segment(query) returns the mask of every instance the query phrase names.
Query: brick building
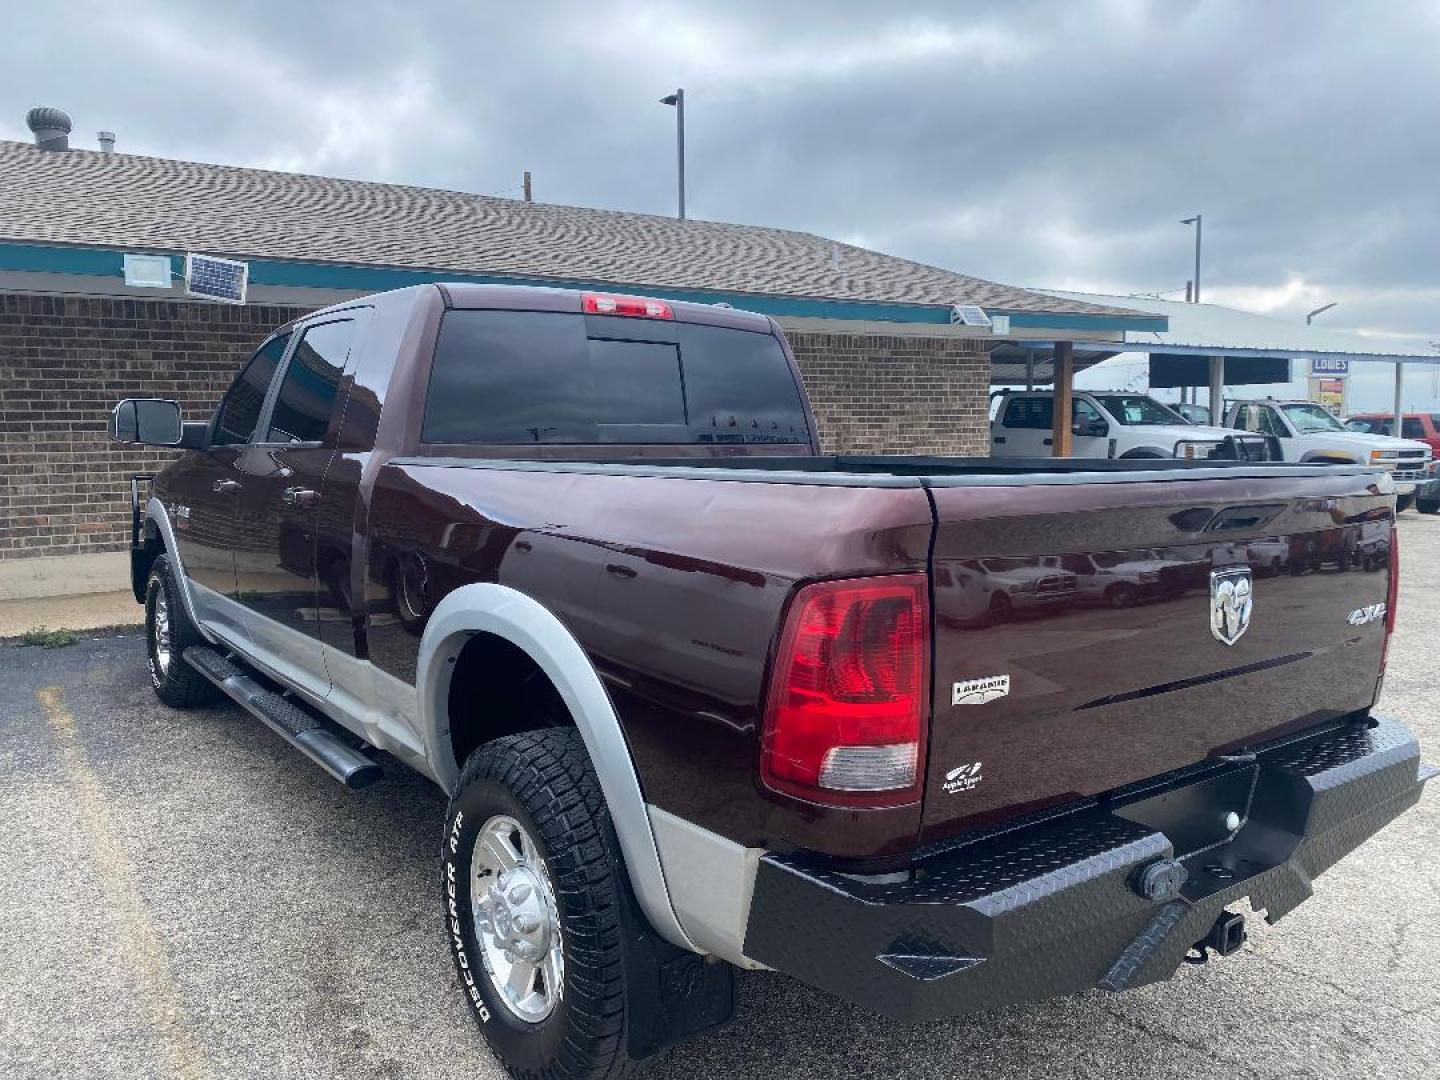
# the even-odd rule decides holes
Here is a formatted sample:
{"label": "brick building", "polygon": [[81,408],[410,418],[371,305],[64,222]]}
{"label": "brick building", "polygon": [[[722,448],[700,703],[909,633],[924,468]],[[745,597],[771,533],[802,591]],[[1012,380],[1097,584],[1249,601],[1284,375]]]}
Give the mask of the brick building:
{"label": "brick building", "polygon": [[[442,191],[0,141],[0,599],[124,581],[123,553],[128,537],[128,476],[161,465],[167,454],[114,446],[104,436],[109,407],[125,396],[174,397],[191,419],[208,415],[249,351],[270,328],[303,312],[363,293],[436,280],[542,284],[626,291],[747,308],[772,314],[788,332],[815,406],[823,444],[834,452],[985,453],[991,351],[1002,341],[990,327],[952,324],[952,306],[969,303],[1008,318],[1005,347],[1068,340],[1120,340],[1127,329],[1164,329],[1153,316],[1010,288],[805,233],[531,203]],[[129,287],[123,272],[125,254],[169,255],[177,279],[188,251],[247,261],[251,280],[247,303],[234,306],[187,298],[179,281],[167,289]]]}

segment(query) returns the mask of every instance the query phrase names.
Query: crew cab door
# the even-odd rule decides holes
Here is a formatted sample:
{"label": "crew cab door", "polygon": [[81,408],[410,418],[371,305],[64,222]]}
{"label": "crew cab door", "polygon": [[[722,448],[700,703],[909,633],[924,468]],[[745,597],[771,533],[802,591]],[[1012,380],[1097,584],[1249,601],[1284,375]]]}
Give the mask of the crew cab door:
{"label": "crew cab door", "polygon": [[264,428],[236,464],[244,486],[238,498],[235,558],[238,593],[255,659],[320,697],[329,691],[330,681],[320,642],[318,589],[343,587],[349,575],[351,523],[332,529],[321,528],[325,477],[336,453],[334,434],[340,404],[339,389],[352,342],[368,311],[356,308],[301,325],[263,417]]}
{"label": "crew cab door", "polygon": [[[1017,394],[1009,396],[998,414],[992,433],[992,455],[998,457],[1051,457],[1053,452],[1053,396],[1049,394]],[[1073,427],[1072,456],[1086,458],[1109,456],[1107,437],[1110,425],[1091,401],[1078,396],[1071,399],[1071,422]]]}
{"label": "crew cab door", "polygon": [[1027,394],[1017,394],[1007,397],[997,416],[992,432],[991,453],[997,457],[1044,457],[1051,456],[1053,403],[1049,395]]}
{"label": "crew cab door", "polygon": [[243,488],[240,464],[257,426],[274,377],[289,344],[289,333],[272,336],[260,347],[242,369],[216,410],[206,448],[186,455],[168,477],[166,501],[181,564],[192,586],[192,596],[200,620],[236,642],[245,640],[246,632],[236,599],[238,590],[234,554],[238,498]]}

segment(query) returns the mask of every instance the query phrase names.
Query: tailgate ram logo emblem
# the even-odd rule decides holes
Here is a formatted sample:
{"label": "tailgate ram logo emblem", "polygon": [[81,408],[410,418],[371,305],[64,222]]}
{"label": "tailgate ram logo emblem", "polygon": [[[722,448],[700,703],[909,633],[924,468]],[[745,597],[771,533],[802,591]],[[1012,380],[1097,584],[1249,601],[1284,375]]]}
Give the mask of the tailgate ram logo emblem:
{"label": "tailgate ram logo emblem", "polygon": [[1250,569],[1241,567],[1212,571],[1210,577],[1210,622],[1212,635],[1224,645],[1233,646],[1249,627],[1253,605],[1253,586]]}

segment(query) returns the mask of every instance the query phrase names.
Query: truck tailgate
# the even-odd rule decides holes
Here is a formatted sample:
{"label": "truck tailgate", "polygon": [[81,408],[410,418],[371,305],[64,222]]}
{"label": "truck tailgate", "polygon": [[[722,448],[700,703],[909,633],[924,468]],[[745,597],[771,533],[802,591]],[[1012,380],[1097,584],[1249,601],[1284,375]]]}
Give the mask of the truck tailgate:
{"label": "truck tailgate", "polygon": [[[1296,476],[1295,470],[1159,482],[1111,477],[993,486],[931,484],[937,524],[933,555],[934,699],[921,840],[927,843],[1183,768],[1373,705],[1382,653],[1388,581],[1393,499],[1381,493],[1373,474],[1335,468]],[[1228,643],[1243,622],[1244,578],[1253,596],[1245,630]]]}

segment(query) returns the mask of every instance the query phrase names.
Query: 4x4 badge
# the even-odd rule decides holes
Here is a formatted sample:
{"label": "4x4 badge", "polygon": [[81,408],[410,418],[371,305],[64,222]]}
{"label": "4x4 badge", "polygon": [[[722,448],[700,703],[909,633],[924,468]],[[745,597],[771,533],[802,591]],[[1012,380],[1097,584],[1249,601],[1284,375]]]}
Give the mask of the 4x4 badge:
{"label": "4x4 badge", "polygon": [[1253,585],[1250,568],[1242,567],[1211,571],[1210,577],[1210,623],[1212,635],[1223,644],[1233,646],[1249,628],[1253,606]]}

